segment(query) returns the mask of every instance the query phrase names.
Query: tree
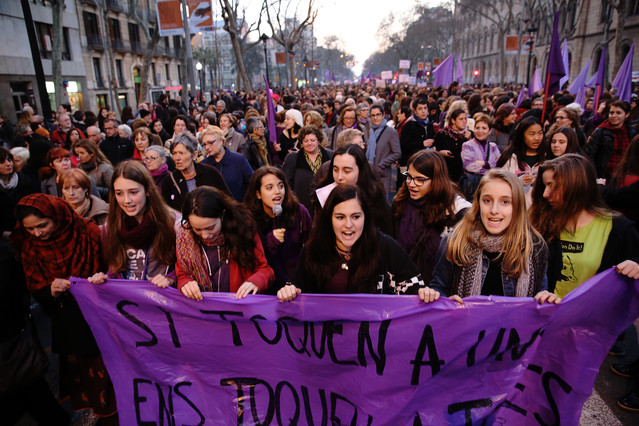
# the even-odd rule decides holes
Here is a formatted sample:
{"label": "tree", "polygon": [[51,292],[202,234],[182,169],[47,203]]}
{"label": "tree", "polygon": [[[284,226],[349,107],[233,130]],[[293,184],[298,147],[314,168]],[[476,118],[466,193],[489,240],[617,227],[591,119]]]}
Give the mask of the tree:
{"label": "tree", "polygon": [[261,21],[261,12],[257,22],[250,26],[244,31],[246,25],[245,10],[242,11],[242,18],[238,19],[239,0],[219,0],[222,12],[222,17],[224,21],[224,30],[228,32],[230,37],[236,61],[238,80],[241,80],[244,88],[251,91],[251,85],[246,70],[244,62],[244,56],[247,50],[259,43],[259,40],[249,44],[246,42],[248,34],[253,31],[257,30]]}
{"label": "tree", "polygon": [[65,90],[63,86],[62,61],[63,39],[63,31],[62,14],[65,8],[65,4],[64,0],[51,0],[53,24],[52,45],[52,71],[55,90],[55,97],[56,107],[65,102]]}
{"label": "tree", "polygon": [[[295,62],[294,57],[295,53],[294,49],[296,45],[300,40],[304,29],[313,24],[317,16],[318,10],[316,6],[316,0],[307,0],[303,1],[293,0],[272,0],[269,5],[269,0],[265,0],[264,7],[267,17],[267,21],[272,31],[272,39],[279,44],[284,47],[287,58],[290,84],[294,84],[295,80]],[[303,19],[298,18],[300,8],[306,12],[302,15]],[[306,1],[308,1],[306,8],[304,5]]]}
{"label": "tree", "polygon": [[150,2],[147,0],[128,0],[129,9],[129,13],[135,20],[138,26],[142,31],[145,37],[146,43],[146,47],[143,59],[143,64],[141,72],[141,79],[140,100],[148,100],[148,80],[149,72],[152,63],[154,50],[160,39],[158,27],[151,25],[149,17],[153,16],[150,7]]}

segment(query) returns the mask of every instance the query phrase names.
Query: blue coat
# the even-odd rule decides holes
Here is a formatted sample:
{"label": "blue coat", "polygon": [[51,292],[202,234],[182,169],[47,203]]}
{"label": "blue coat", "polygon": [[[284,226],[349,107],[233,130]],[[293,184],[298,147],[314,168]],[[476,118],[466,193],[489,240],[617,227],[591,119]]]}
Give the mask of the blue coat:
{"label": "blue coat", "polygon": [[201,161],[201,163],[213,166],[221,173],[234,198],[238,201],[243,201],[247,190],[248,184],[253,174],[253,170],[250,165],[247,159],[244,155],[231,151],[225,147],[225,154],[220,162],[216,162],[213,156],[209,156]]}

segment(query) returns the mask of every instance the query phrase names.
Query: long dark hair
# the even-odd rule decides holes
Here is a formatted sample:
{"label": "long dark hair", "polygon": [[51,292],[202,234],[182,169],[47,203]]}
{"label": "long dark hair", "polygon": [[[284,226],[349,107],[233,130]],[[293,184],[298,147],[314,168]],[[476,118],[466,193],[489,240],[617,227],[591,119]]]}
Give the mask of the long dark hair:
{"label": "long dark hair", "polygon": [[520,169],[524,169],[524,161],[526,154],[525,131],[534,125],[541,125],[537,119],[533,117],[525,117],[518,122],[510,137],[510,142],[507,148],[502,153],[497,163],[497,167],[501,168],[509,161],[513,154],[517,155],[518,166]]}
{"label": "long dark hair", "polygon": [[[613,215],[604,202],[596,183],[596,173],[594,167],[586,157],[578,154],[565,154],[555,159],[544,162],[540,167],[532,191],[532,204],[530,212],[531,221],[540,234],[548,241],[559,237],[562,230],[584,210],[597,217]],[[551,170],[554,174],[554,192],[558,192],[563,201],[560,206],[552,206],[543,195],[545,188],[543,181],[543,173]]]}
{"label": "long dark hair", "polygon": [[[423,224],[426,226],[435,224],[442,221],[447,217],[454,214],[455,208],[455,199],[460,194],[458,189],[454,183],[450,180],[446,163],[442,155],[436,151],[428,150],[422,150],[412,154],[407,163],[407,167],[412,165],[415,170],[431,179],[431,190],[423,197],[424,207],[420,212]],[[406,203],[410,197],[407,183],[405,181],[393,201],[392,210],[394,220],[399,220],[403,213]]]}
{"label": "long dark hair", "polygon": [[296,217],[299,213],[299,200],[291,189],[289,184],[283,172],[279,168],[271,166],[263,166],[255,171],[249,183],[245,199],[245,204],[252,213],[257,223],[258,229],[261,235],[264,235],[271,231],[273,220],[265,211],[263,207],[262,200],[257,197],[257,193],[259,192],[262,185],[262,179],[268,175],[273,175],[282,181],[284,185],[285,192],[282,203],[281,226],[287,228],[293,226]]}
{"label": "long dark hair", "polygon": [[146,167],[136,160],[127,160],[118,164],[114,170],[109,193],[109,210],[107,220],[107,243],[104,251],[105,257],[112,269],[117,272],[125,271],[128,261],[126,248],[122,243],[121,231],[127,216],[117,203],[114,187],[115,181],[120,177],[134,181],[142,185],[147,196],[144,215],[149,214],[151,219],[157,226],[157,232],[152,245],[153,254],[165,265],[172,265],[176,262],[175,248],[176,236],[174,228],[175,219],[170,212]]}
{"label": "long dark hair", "polygon": [[627,175],[639,175],[639,136],[635,136],[626,151],[623,155],[614,172],[613,171],[612,184],[613,187],[623,187],[624,179]]}
{"label": "long dark hair", "polygon": [[357,186],[351,185],[337,185],[329,196],[315,223],[306,246],[305,266],[309,273],[313,286],[321,291],[335,274],[335,265],[340,262],[340,256],[336,249],[336,236],[333,228],[332,219],[335,206],[345,201],[355,199],[360,203],[364,216],[364,226],[361,236],[352,247],[348,273],[347,293],[372,293],[376,291],[377,277],[381,263],[381,257],[379,247],[379,234],[372,219],[371,207],[363,190]]}
{"label": "long dark hair", "polygon": [[556,158],[551,149],[552,139],[555,134],[560,133],[566,136],[567,140],[566,150],[563,154],[573,153],[582,154],[576,132],[573,128],[565,128],[558,127],[555,123],[549,130],[540,149],[541,159],[544,161]]}
{"label": "long dark hair", "polygon": [[[224,250],[226,251],[225,255],[230,256],[243,269],[253,271],[257,265],[257,260],[254,253],[255,245],[256,225],[255,221],[246,207],[229,196],[213,187],[202,186],[187,194],[182,209],[182,225],[189,230],[188,217],[194,215],[205,218],[222,218],[222,230],[225,240]],[[190,230],[196,241],[200,240],[198,236]]]}
{"label": "long dark hair", "polygon": [[[364,151],[360,146],[353,144],[348,144],[335,150],[330,162],[330,166],[328,172],[317,185],[318,188],[334,183],[333,170],[334,162],[336,157],[347,154],[353,157],[358,167],[358,177],[357,186],[365,192],[368,200],[372,202],[377,202],[377,200],[386,199],[384,187],[380,179],[373,171],[367,159]],[[381,226],[383,223],[377,223],[377,226]]]}

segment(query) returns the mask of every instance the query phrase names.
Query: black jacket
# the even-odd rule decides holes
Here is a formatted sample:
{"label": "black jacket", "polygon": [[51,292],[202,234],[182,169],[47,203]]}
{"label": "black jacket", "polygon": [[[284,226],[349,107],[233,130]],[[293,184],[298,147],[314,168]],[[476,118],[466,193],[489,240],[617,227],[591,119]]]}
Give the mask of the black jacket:
{"label": "black jacket", "polygon": [[[172,208],[181,212],[185,197],[188,192],[187,183],[181,171],[176,169],[162,181],[162,195],[167,204]],[[210,186],[218,189],[224,192],[230,196],[232,196],[227,186],[221,173],[214,167],[209,165],[194,163],[196,173],[195,178],[196,187],[205,186]]]}
{"label": "black jacket", "polygon": [[99,146],[100,150],[104,153],[114,167],[120,162],[129,159],[133,158],[134,152],[134,145],[130,140],[122,138],[118,135],[106,138]]}
{"label": "black jacket", "polygon": [[413,116],[411,116],[404,125],[401,131],[400,140],[401,152],[400,165],[405,166],[411,155],[425,148],[423,144],[424,140],[430,139],[434,139],[435,135],[434,127],[430,120],[429,121],[426,127],[424,127],[417,122]]}

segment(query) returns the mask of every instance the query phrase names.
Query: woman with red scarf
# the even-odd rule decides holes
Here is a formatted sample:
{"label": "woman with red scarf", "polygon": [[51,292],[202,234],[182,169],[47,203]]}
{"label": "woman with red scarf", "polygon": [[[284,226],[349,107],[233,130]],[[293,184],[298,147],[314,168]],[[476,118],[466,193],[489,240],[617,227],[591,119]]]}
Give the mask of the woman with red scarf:
{"label": "woman with red scarf", "polygon": [[463,174],[463,168],[461,156],[462,144],[472,138],[473,134],[467,128],[467,114],[465,110],[460,108],[453,111],[450,116],[450,124],[438,132],[435,136],[434,147],[444,156],[448,169],[450,179],[454,182],[457,182]]}
{"label": "woman with red scarf", "polygon": [[598,178],[610,178],[618,165],[623,155],[630,145],[630,141],[635,137],[636,131],[628,125],[627,121],[630,111],[630,103],[621,100],[611,103],[608,118],[592,134],[585,148],[585,152],[595,167]]}
{"label": "woman with red scarf", "polygon": [[12,243],[20,255],[28,288],[43,307],[52,317],[52,350],[59,354],[60,382],[60,400],[70,398],[74,411],[92,409],[97,416],[108,418],[107,423],[117,424],[116,407],[112,384],[93,336],[73,296],[67,291],[71,285],[70,276],[86,278],[100,270],[100,231],[95,223],[80,216],[62,199],[44,194],[33,194],[23,198],[16,207],[17,226],[11,236]]}

